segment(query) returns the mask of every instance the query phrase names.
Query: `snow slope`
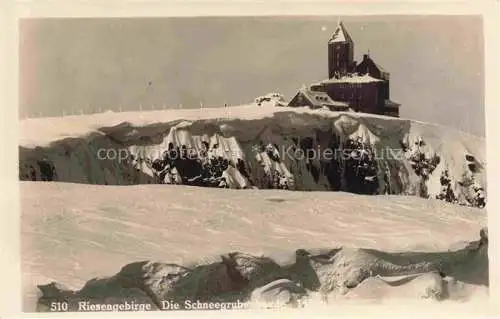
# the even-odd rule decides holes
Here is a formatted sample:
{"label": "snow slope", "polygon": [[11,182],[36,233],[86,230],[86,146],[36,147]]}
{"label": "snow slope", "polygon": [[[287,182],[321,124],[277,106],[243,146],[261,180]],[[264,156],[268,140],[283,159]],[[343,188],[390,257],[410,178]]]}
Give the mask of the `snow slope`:
{"label": "snow slope", "polygon": [[[485,210],[407,196],[368,196],[337,192],[290,192],[278,190],[235,190],[164,185],[106,186],[51,182],[20,182],[22,220],[21,224],[22,266],[25,311],[34,311],[36,299],[41,294],[35,287],[55,281],[62,283],[73,289],[80,289],[90,278],[114,275],[124,266],[132,262],[144,260],[161,261],[186,265],[205,259],[204,263],[217,260],[219,254],[237,251],[255,255],[263,254],[284,265],[295,258],[294,251],[299,248],[310,249],[315,248],[354,247],[371,248],[386,252],[411,251],[441,252],[463,248],[467,242],[477,240],[479,231],[487,223]],[[435,279],[431,272],[419,279],[408,278],[397,284],[385,284],[374,276],[367,279],[346,297],[376,299],[422,296]],[[451,281],[454,296],[460,300],[478,299],[486,301],[487,287],[481,284]]]}
{"label": "snow slope", "polygon": [[[109,112],[92,115],[22,120],[20,126],[20,180],[53,180],[70,182],[113,185],[158,183],[237,188],[276,188],[298,190],[336,190],[366,194],[403,194],[434,198],[441,195],[448,201],[473,206],[483,206],[478,198],[486,198],[486,180],[485,143],[484,139],[453,129],[427,123],[368,114],[335,112],[305,108],[290,108],[278,107],[272,101],[236,107],[118,113]],[[170,148],[180,154],[183,147],[197,155],[195,160],[174,161],[166,151]],[[451,180],[444,185],[441,178],[446,172]]]}

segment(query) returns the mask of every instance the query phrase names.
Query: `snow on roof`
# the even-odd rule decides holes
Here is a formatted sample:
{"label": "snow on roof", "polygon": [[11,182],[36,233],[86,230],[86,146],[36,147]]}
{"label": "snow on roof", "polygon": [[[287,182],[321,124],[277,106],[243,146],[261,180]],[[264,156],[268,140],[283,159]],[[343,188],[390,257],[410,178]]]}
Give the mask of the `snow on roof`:
{"label": "snow on roof", "polygon": [[361,76],[359,75],[355,75],[345,76],[338,78],[332,78],[325,80],[321,81],[322,84],[329,83],[367,83],[378,82],[383,81],[373,77],[368,74],[366,74]]}
{"label": "snow on roof", "polygon": [[318,88],[322,87],[322,84],[324,83],[320,82],[314,82],[316,83],[313,83],[309,86],[312,88],[316,88],[314,87]]}
{"label": "snow on roof", "polygon": [[333,100],[332,99],[332,103],[329,103],[334,106],[349,107],[349,104],[341,101]]}
{"label": "snow on roof", "polygon": [[397,103],[390,100],[385,100],[384,102],[384,106],[387,107],[398,107],[401,105]]}
{"label": "snow on roof", "polygon": [[339,23],[334,33],[329,41],[330,43],[347,42],[353,42],[350,36],[347,32],[342,22],[339,22]]}
{"label": "snow on roof", "polygon": [[349,104],[345,103],[345,102],[333,100],[326,92],[320,91],[315,91],[311,90],[308,88],[301,88],[300,91],[311,103],[312,105],[316,106],[339,107],[344,108],[348,108]]}
{"label": "snow on roof", "polygon": [[321,105],[325,103],[331,103],[333,102],[329,96],[324,92],[320,91],[313,91],[308,88],[301,88],[300,91],[313,105]]}

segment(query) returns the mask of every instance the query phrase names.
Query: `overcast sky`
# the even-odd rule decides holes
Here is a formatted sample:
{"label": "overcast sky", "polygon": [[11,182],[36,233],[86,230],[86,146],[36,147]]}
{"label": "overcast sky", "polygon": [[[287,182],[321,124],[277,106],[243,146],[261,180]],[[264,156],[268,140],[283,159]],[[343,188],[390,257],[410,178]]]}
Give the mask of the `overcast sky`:
{"label": "overcast sky", "polygon": [[[296,17],[171,18],[87,19],[57,19],[23,20],[20,25],[20,116],[54,115],[96,111],[100,109],[129,110],[154,106],[183,107],[216,106],[248,103],[258,96],[271,92],[281,92],[289,100],[301,86],[327,78],[327,42],[337,24],[338,17]],[[369,50],[371,57],[391,74],[391,100],[402,104],[401,117],[447,125],[484,136],[484,62],[482,21],[479,16],[366,16],[362,17],[340,17],[355,43],[355,59],[359,60]]]}

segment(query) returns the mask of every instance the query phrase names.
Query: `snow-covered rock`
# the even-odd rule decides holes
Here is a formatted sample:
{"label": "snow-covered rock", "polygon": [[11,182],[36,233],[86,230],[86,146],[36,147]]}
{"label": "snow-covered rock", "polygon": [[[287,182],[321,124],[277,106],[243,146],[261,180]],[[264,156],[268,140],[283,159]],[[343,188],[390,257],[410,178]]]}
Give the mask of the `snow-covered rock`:
{"label": "snow-covered rock", "polygon": [[[243,188],[344,191],[365,194],[394,194],[436,198],[462,205],[484,207],[487,202],[485,143],[484,139],[450,128],[403,119],[357,113],[327,112],[305,108],[256,108],[250,105],[223,109],[183,110],[137,113],[108,113],[78,117],[33,119],[21,121],[20,160],[20,180],[43,180],[115,185],[163,183],[229,188]],[[278,93],[265,96],[270,99],[282,99]]]}

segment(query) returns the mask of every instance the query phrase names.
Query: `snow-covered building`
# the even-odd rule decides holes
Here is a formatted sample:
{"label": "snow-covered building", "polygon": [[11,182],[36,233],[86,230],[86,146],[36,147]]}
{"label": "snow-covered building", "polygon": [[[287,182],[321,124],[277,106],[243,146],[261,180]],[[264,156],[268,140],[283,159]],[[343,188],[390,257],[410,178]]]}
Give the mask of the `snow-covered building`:
{"label": "snow-covered building", "polygon": [[345,111],[349,109],[349,105],[344,102],[332,100],[328,94],[324,92],[320,91],[314,91],[306,87],[302,87],[296,95],[292,99],[289,104],[289,106],[308,106],[311,108],[327,108],[333,111]]}
{"label": "snow-covered building", "polygon": [[[390,100],[389,90],[390,74],[373,60],[368,54],[363,54],[363,60],[358,64],[354,59],[354,43],[341,21],[335,31],[328,43],[328,70],[329,78],[312,85],[306,90],[312,92],[324,92],[335,103],[345,103],[348,107],[356,112],[360,112],[386,115],[395,117],[399,117],[399,109],[400,105]],[[289,106],[300,106],[302,102],[298,97],[304,94],[300,92],[290,101]],[[301,105],[311,105],[309,103]],[[302,100],[309,101],[307,98]]]}

